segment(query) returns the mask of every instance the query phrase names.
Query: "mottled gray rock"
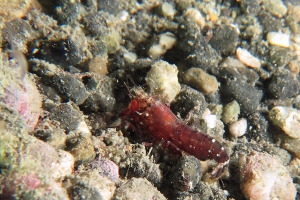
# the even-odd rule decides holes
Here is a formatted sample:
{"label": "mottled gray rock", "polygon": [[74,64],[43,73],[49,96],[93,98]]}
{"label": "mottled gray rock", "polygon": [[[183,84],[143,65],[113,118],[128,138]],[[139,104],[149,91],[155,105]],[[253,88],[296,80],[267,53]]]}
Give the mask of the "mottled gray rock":
{"label": "mottled gray rock", "polygon": [[102,1],[104,0],[100,0],[96,1],[98,2],[98,10],[101,11],[101,10],[107,12],[112,15],[116,15],[117,14],[121,11],[122,7],[122,1],[120,0],[108,0]]}
{"label": "mottled gray rock", "polygon": [[292,152],[295,156],[299,158],[300,156],[300,139],[291,138],[291,137],[284,136],[283,139],[282,148],[286,149],[288,151]]}
{"label": "mottled gray rock", "polygon": [[111,19],[112,20],[113,20],[112,15],[111,17],[108,13],[101,11],[99,12],[89,13],[83,17],[81,23],[83,24],[83,28],[87,31],[93,36],[99,36],[104,35],[109,33],[110,29],[107,25],[107,21]]}
{"label": "mottled gray rock", "polygon": [[227,196],[225,195],[224,191],[216,187],[212,186],[210,186],[204,182],[202,182],[200,181],[199,183],[194,190],[195,191],[189,192],[180,192],[176,199],[179,200],[184,200],[189,199],[193,200],[204,199],[225,200],[227,200]]}
{"label": "mottled gray rock", "polygon": [[40,92],[44,95],[49,99],[56,103],[61,103],[62,100],[60,96],[56,90],[52,87],[44,84],[44,83],[45,82],[40,79],[38,82],[37,86],[38,86]]}
{"label": "mottled gray rock", "polygon": [[290,49],[282,47],[276,46],[274,46],[270,48],[270,55],[269,62],[278,67],[283,67],[287,65],[293,58],[293,53]]}
{"label": "mottled gray rock", "polygon": [[72,101],[77,105],[81,104],[87,99],[89,94],[86,89],[79,76],[74,75],[69,73],[62,72],[57,74],[52,77],[52,85],[65,101],[71,100]]}
{"label": "mottled gray rock", "polygon": [[282,25],[281,21],[272,16],[268,13],[266,11],[262,11],[258,13],[258,18],[264,29],[263,30],[264,34],[265,33],[272,31],[279,31],[282,27]]}
{"label": "mottled gray rock", "polygon": [[239,36],[236,29],[233,27],[228,25],[224,25],[222,26],[218,26],[214,31],[213,36],[209,42],[210,45],[218,52],[224,56],[234,55],[232,54],[234,54],[239,41]]}
{"label": "mottled gray rock", "polygon": [[[135,21],[131,21],[126,24],[126,30],[125,28],[124,33],[126,40],[129,40],[133,45],[137,45],[142,42],[146,42],[148,38],[149,38],[153,35],[148,32],[151,30],[150,25],[151,27],[152,20],[151,16],[146,12],[142,10],[138,12],[135,17]],[[128,43],[128,42],[129,41],[125,42]]]}
{"label": "mottled gray rock", "polygon": [[72,29],[72,33],[67,27],[63,27],[61,31],[53,31],[52,33],[57,38],[53,39],[41,39],[33,41],[29,43],[28,48],[30,51],[32,58],[37,58],[48,62],[56,65],[69,71],[70,66],[75,65],[80,63],[84,60],[88,58],[88,51],[87,45],[86,38],[83,32],[79,29]]}
{"label": "mottled gray rock", "polygon": [[251,113],[255,112],[259,104],[263,94],[261,90],[259,90],[253,86],[243,82],[239,81],[232,80],[228,80],[227,83],[224,84],[222,88],[224,95],[226,92],[226,96],[230,96],[238,102],[240,106],[243,113]]}
{"label": "mottled gray rock", "polygon": [[278,70],[272,75],[270,85],[269,83],[268,90],[272,96],[279,99],[284,98],[288,98],[297,95],[299,91],[299,84],[290,71],[285,69],[281,69],[283,70]]}
{"label": "mottled gray rock", "polygon": [[32,28],[28,22],[28,21],[21,19],[16,19],[10,22],[5,25],[2,31],[2,36],[4,40],[8,41],[12,44],[16,46],[13,47],[16,48],[19,50],[26,52],[27,49],[26,44],[33,39],[39,35],[39,33]]}
{"label": "mottled gray rock", "polygon": [[68,25],[74,24],[76,23],[78,18],[79,18],[80,12],[79,14],[80,8],[80,3],[76,1],[62,0],[56,0],[54,18],[56,18],[60,24],[70,24]]}
{"label": "mottled gray rock", "polygon": [[187,55],[187,60],[193,65],[202,68],[205,72],[207,68],[216,67],[220,59],[220,57],[218,53],[209,45],[205,39],[205,37],[201,35],[200,27],[195,23],[194,23],[187,21],[182,21],[178,26],[178,35],[179,37],[178,44],[182,51],[186,53]]}
{"label": "mottled gray rock", "polygon": [[114,90],[114,86],[113,81],[110,77],[103,75],[90,74],[86,74],[83,76],[83,80],[89,93],[90,93],[89,97],[86,100],[80,107],[83,111],[88,112],[108,112],[113,110],[116,102],[115,103],[114,93],[113,95]]}
{"label": "mottled gray rock", "polygon": [[[59,94],[62,100],[66,102],[69,101],[73,101],[77,105],[81,104],[88,98],[89,94],[86,89],[81,79],[81,76],[72,74],[67,72],[63,71],[55,65],[48,63],[43,60],[33,59],[29,61],[31,69],[31,71],[35,73],[40,77],[40,81],[43,81],[43,85],[46,85],[41,89],[45,89],[45,94],[50,95],[49,98],[56,102],[61,100],[55,95]],[[52,89],[47,88],[47,86],[54,88]],[[55,89],[55,91],[52,90]]]}
{"label": "mottled gray rock", "polygon": [[156,186],[160,186],[161,183],[163,178],[163,174],[160,168],[160,165],[153,162],[153,161],[146,153],[146,151],[145,146],[139,145],[137,145],[134,149],[134,151],[130,154],[130,158],[129,159],[130,163],[129,168],[125,169],[127,170],[126,174],[128,177],[132,177],[147,178],[147,180],[151,182],[152,184]]}
{"label": "mottled gray rock", "polygon": [[115,197],[116,200],[138,199],[148,199],[165,200],[166,198],[145,178],[133,178],[127,182],[117,189]]}
{"label": "mottled gray rock", "polygon": [[285,5],[291,4],[292,5],[296,6],[300,5],[300,2],[297,0],[284,0]]}
{"label": "mottled gray rock", "polygon": [[72,24],[76,23],[77,19],[79,16],[79,9],[80,3],[77,1],[60,0],[50,1],[48,1],[42,0],[38,2],[42,8],[44,13],[46,13],[57,20],[61,24]]}
{"label": "mottled gray rock", "polygon": [[272,146],[268,146],[265,148],[265,152],[266,151],[270,154],[275,156],[280,160],[283,165],[288,165],[290,163],[292,155],[291,157],[291,154],[289,152],[281,148]]}
{"label": "mottled gray rock", "polygon": [[201,179],[202,175],[202,169],[200,165],[200,163],[198,159],[192,156],[187,156],[189,157],[183,157],[178,161],[173,178],[173,183],[174,187],[181,191],[190,191],[194,189]]}
{"label": "mottled gray rock", "polygon": [[70,103],[63,103],[51,110],[50,117],[53,120],[60,122],[60,128],[61,128],[67,131],[72,131],[76,129],[83,120],[83,115],[81,111],[79,111],[79,108],[74,105],[73,105]]}
{"label": "mottled gray rock", "polygon": [[246,78],[248,77],[243,77],[238,71],[233,68],[225,67],[223,67],[219,69],[218,77],[222,82],[220,91],[222,96],[225,100],[226,99],[230,101],[232,100],[236,100],[240,106],[242,114],[243,113],[251,113],[255,112],[261,100],[263,95],[262,91],[256,88],[253,84],[249,84]]}
{"label": "mottled gray rock", "polygon": [[255,15],[256,15],[259,10],[260,10],[260,6],[261,0],[250,0],[252,1],[245,0],[241,0],[241,7],[246,14]]}
{"label": "mottled gray rock", "polygon": [[108,200],[112,199],[114,192],[115,192],[116,186],[115,182],[104,176],[101,176],[97,170],[91,170],[93,171],[89,171],[85,172],[85,171],[78,173],[74,176],[73,177],[69,177],[69,182],[70,180],[73,184],[69,189],[69,194],[72,199],[77,200]]}
{"label": "mottled gray rock", "polygon": [[204,96],[200,92],[189,87],[183,84],[181,90],[174,100],[171,105],[171,109],[172,109],[174,113],[179,113],[182,118],[185,118],[188,113],[197,106],[200,108],[197,108],[197,113],[200,117],[201,116],[207,107],[207,103],[205,100]]}
{"label": "mottled gray rock", "polygon": [[255,141],[259,141],[263,140],[265,141],[272,142],[273,141],[273,137],[271,133],[268,130],[269,126],[269,122],[262,114],[258,113],[253,113],[248,116],[248,127],[253,127],[251,129],[249,128],[247,131],[247,137]]}
{"label": "mottled gray rock", "polygon": [[42,140],[50,145],[56,149],[61,149],[65,146],[66,138],[67,140],[67,135],[65,134],[65,130],[64,130],[59,127],[52,124],[47,120],[45,120],[41,123],[43,124],[39,124],[34,131],[34,136],[41,140]]}
{"label": "mottled gray rock", "polygon": [[227,71],[233,71],[229,73],[232,73],[234,77],[238,78],[242,78],[246,82],[252,85],[255,85],[259,78],[259,77],[258,73],[254,70],[248,67],[244,66],[244,64],[238,60],[229,57],[222,62],[220,67],[226,67],[221,69],[223,70],[224,69]]}

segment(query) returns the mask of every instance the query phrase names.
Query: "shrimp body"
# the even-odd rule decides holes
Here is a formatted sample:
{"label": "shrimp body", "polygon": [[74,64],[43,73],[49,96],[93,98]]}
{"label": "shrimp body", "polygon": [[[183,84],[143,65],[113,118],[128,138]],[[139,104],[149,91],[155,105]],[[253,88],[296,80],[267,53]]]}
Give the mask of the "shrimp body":
{"label": "shrimp body", "polygon": [[197,158],[202,161],[210,159],[216,160],[219,164],[211,174],[211,178],[216,178],[220,177],[228,163],[229,158],[224,148],[217,140],[202,132],[198,132],[185,124],[174,115],[172,111],[161,101],[150,96],[140,89],[136,89],[135,93],[137,94],[133,100],[132,100],[127,108],[121,115],[121,117],[135,126],[139,131],[152,137],[157,141],[164,141],[171,144],[181,150],[196,157]]}

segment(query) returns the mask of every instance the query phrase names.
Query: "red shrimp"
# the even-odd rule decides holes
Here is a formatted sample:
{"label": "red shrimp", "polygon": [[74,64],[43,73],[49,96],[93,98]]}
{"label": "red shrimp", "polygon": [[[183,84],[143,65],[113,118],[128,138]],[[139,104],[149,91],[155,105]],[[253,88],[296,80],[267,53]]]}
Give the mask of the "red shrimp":
{"label": "red shrimp", "polygon": [[192,155],[202,161],[210,159],[214,159],[218,164],[211,174],[211,179],[218,178],[220,177],[227,167],[229,162],[229,158],[224,148],[217,140],[202,132],[199,132],[186,125],[173,114],[169,107],[159,100],[152,97],[145,92],[140,88],[133,88],[132,90],[135,94],[135,96],[130,103],[126,110],[124,110],[121,114],[122,119],[128,122],[137,128],[139,132],[145,133],[153,138],[157,141],[164,141],[187,153]]}

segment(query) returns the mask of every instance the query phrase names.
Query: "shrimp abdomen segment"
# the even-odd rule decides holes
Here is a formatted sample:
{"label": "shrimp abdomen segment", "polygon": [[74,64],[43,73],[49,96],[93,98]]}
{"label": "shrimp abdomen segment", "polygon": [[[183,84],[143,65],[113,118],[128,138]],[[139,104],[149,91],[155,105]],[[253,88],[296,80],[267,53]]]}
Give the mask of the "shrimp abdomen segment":
{"label": "shrimp abdomen segment", "polygon": [[171,142],[175,144],[180,149],[194,156],[203,161],[209,159],[213,159],[220,163],[226,162],[229,159],[227,154],[224,148],[217,140],[204,133],[200,132],[197,131],[184,124],[180,124],[176,129],[176,133],[173,137]]}

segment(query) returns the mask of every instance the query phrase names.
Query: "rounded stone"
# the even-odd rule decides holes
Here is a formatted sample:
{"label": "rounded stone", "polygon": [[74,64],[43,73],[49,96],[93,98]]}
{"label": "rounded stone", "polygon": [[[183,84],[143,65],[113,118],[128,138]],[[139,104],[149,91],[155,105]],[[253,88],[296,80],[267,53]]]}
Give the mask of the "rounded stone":
{"label": "rounded stone", "polygon": [[224,26],[218,26],[214,31],[213,36],[209,42],[210,45],[216,50],[224,56],[233,55],[238,44],[239,38],[239,36],[236,29],[232,26],[226,25],[222,25]]}
{"label": "rounded stone", "polygon": [[293,96],[297,95],[299,90],[299,85],[298,81],[294,78],[293,74],[288,70],[284,69],[276,71],[273,75],[272,74],[270,85],[269,83],[268,90],[272,96],[279,99],[292,97]]}
{"label": "rounded stone", "polygon": [[232,123],[237,121],[238,117],[238,116],[240,113],[240,107],[237,101],[233,101],[231,102],[224,107],[222,115],[222,121],[227,124],[228,123]]}
{"label": "rounded stone", "polygon": [[173,180],[173,184],[178,190],[183,191],[189,191],[193,190],[200,180],[202,176],[202,169],[199,160],[192,156],[188,156],[188,157],[180,159],[176,167],[176,172],[174,173]]}
{"label": "rounded stone", "polygon": [[190,68],[190,69],[186,71],[183,78],[185,83],[197,89],[198,90],[207,94],[213,93],[217,91],[219,86],[219,83],[215,77],[207,73],[201,69],[199,68]]}
{"label": "rounded stone", "polygon": [[239,137],[244,135],[247,129],[247,120],[244,118],[241,119],[229,125],[229,131],[231,136],[235,138]]}

